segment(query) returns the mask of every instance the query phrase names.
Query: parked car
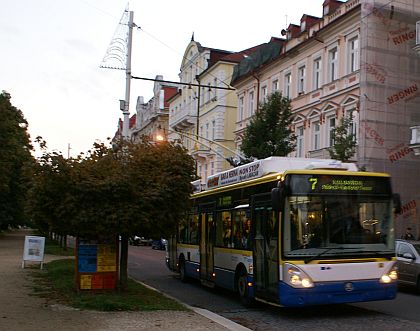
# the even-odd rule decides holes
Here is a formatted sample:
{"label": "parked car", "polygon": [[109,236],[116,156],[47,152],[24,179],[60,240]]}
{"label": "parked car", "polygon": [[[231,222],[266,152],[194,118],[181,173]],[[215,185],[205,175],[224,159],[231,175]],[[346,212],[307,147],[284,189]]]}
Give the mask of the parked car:
{"label": "parked car", "polygon": [[161,239],[155,240],[152,243],[152,249],[165,250],[166,250],[167,240],[162,238]]}
{"label": "parked car", "polygon": [[147,239],[144,237],[134,236],[129,238],[129,243],[130,245],[139,246],[151,246],[153,240],[151,239]]}
{"label": "parked car", "polygon": [[415,286],[419,294],[420,292],[420,241],[412,241],[400,239],[396,239],[396,251],[398,271],[398,282],[401,284]]}

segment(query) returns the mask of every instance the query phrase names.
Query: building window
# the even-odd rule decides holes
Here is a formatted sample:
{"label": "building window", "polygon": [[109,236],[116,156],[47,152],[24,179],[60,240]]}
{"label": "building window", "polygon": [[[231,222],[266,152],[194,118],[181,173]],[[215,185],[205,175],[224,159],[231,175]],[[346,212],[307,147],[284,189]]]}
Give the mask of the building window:
{"label": "building window", "polygon": [[313,65],[313,89],[315,90],[320,88],[322,83],[321,79],[322,77],[322,66],[321,57],[319,57],[315,59]]}
{"label": "building window", "polygon": [[335,116],[333,117],[329,117],[327,120],[328,128],[328,146],[330,147],[334,146],[334,144],[333,133],[335,132],[336,122]]}
{"label": "building window", "polygon": [[297,157],[303,157],[304,149],[304,130],[303,126],[297,128],[296,133],[297,138],[296,143],[296,149]]}
{"label": "building window", "polygon": [[244,118],[244,97],[240,97],[239,102],[239,108],[238,117],[238,121],[242,121]]}
{"label": "building window", "polygon": [[357,122],[355,118],[356,114],[355,109],[351,109],[347,111],[346,112],[346,117],[352,119],[352,121],[349,126],[349,132],[354,135],[354,140],[358,141],[357,140],[357,133],[358,129],[357,126]]}
{"label": "building window", "polygon": [[329,78],[329,82],[331,82],[337,79],[338,77],[338,51],[337,47],[335,47],[331,49],[328,54],[328,61],[329,66],[328,70]]}
{"label": "building window", "polygon": [[301,32],[304,32],[306,29],[306,21],[302,21],[301,24]]}
{"label": "building window", "polygon": [[267,86],[263,86],[261,90],[261,94],[262,102],[265,102],[267,98]]}
{"label": "building window", "polygon": [[249,94],[249,110],[250,116],[253,116],[255,112],[254,107],[254,93],[252,90]]}
{"label": "building window", "polygon": [[214,161],[212,161],[211,164],[211,175],[215,174],[214,173],[214,169],[215,171],[214,166]]}
{"label": "building window", "polygon": [[211,85],[209,82],[207,89],[206,98],[206,102],[209,102],[211,99]]}
{"label": "building window", "polygon": [[320,124],[319,122],[315,122],[311,124],[312,130],[312,146],[313,150],[317,150],[320,149]]}
{"label": "building window", "polygon": [[273,81],[272,84],[272,92],[273,92],[277,91],[279,87],[278,81],[277,79]]}
{"label": "building window", "polygon": [[215,132],[216,128],[216,121],[214,120],[212,120],[212,132],[211,139],[214,140],[215,140],[216,136]]}
{"label": "building window", "polygon": [[207,124],[204,126],[206,126],[205,137],[207,139],[209,139],[209,123],[205,123]]}
{"label": "building window", "polygon": [[[213,96],[214,100],[216,100],[217,94],[217,88],[214,88],[213,91]],[[214,78],[214,86],[217,87],[217,78]]]}
{"label": "building window", "polygon": [[347,59],[348,63],[348,73],[351,73],[358,70],[359,68],[359,42],[358,37],[354,37],[349,40],[347,45],[348,47],[348,55]]}
{"label": "building window", "polygon": [[298,86],[297,84],[298,94],[300,95],[304,93],[305,89],[305,73],[306,69],[305,66],[302,66],[298,68]]}
{"label": "building window", "polygon": [[284,96],[290,99],[291,97],[291,73],[287,73],[285,76],[284,81]]}

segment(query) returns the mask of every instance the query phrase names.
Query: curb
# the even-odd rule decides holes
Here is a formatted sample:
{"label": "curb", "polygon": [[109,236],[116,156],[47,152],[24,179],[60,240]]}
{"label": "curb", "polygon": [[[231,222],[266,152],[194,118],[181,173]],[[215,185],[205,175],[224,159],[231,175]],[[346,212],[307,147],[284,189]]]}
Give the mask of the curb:
{"label": "curb", "polygon": [[251,331],[251,329],[245,327],[224,317],[205,309],[193,307],[188,305],[185,303],[153,287],[135,279],[131,277],[130,278],[139,283],[147,288],[157,292],[181,304],[187,308],[202,316],[207,318],[224,327],[232,331]]}

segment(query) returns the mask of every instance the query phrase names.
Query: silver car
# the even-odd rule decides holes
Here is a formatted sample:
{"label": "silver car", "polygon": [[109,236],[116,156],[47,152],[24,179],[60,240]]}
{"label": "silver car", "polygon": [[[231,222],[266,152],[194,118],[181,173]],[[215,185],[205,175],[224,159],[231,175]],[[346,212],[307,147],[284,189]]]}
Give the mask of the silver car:
{"label": "silver car", "polygon": [[396,242],[396,251],[398,271],[398,283],[406,285],[414,285],[416,288],[418,293],[420,293],[420,241],[410,241],[399,239]]}

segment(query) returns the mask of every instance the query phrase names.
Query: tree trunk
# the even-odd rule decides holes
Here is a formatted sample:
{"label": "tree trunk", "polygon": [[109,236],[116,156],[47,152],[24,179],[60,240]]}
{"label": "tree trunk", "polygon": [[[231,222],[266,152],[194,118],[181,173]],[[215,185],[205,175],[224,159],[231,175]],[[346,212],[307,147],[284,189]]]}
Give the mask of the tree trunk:
{"label": "tree trunk", "polygon": [[128,280],[128,236],[126,235],[121,235],[120,248],[120,275],[119,286],[121,290],[125,290],[127,288]]}

